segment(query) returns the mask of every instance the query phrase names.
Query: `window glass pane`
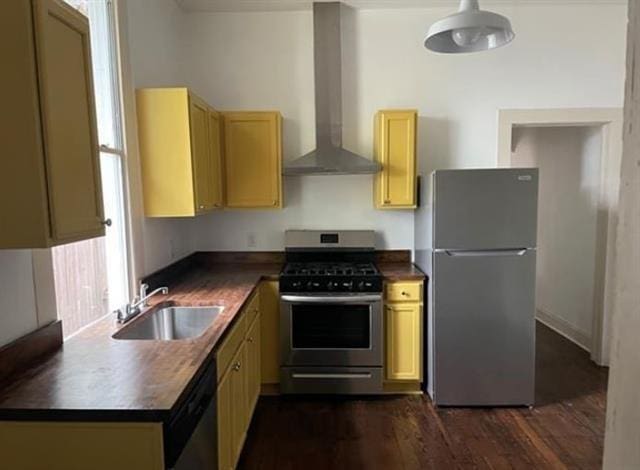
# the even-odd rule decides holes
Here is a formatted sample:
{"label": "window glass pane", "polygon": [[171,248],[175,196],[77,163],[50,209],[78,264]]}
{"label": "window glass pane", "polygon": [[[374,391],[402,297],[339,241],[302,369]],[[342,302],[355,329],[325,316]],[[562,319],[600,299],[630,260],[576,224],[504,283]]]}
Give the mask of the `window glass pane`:
{"label": "window glass pane", "polygon": [[126,260],[126,240],[125,213],[122,176],[121,157],[113,154],[101,153],[101,169],[103,192],[104,213],[111,219],[113,225],[106,227],[105,247],[106,251],[106,267],[109,290],[108,302],[109,310],[112,311],[124,305],[128,299],[128,284]]}
{"label": "window glass pane", "polygon": [[57,312],[62,320],[63,334],[65,338],[104,315],[108,312],[109,296],[106,265],[105,238],[96,238],[53,248],[52,252],[55,284]]}
{"label": "window glass pane", "polygon": [[111,2],[107,0],[65,0],[70,4],[89,17],[90,25],[93,74],[96,104],[99,142],[111,148],[122,149],[121,136],[119,132],[120,126],[120,116],[119,101],[117,91],[117,66],[113,37],[113,22]]}
{"label": "window glass pane", "polygon": [[[64,338],[68,337],[80,329],[128,302],[128,287],[127,242],[123,163],[122,155],[102,152],[100,156],[100,162],[105,216],[113,222],[105,228],[105,237],[56,247],[52,250],[58,315],[62,320]],[[92,57],[100,144],[122,152],[121,128],[122,124],[119,107],[120,96],[117,63],[115,55],[115,32],[113,18],[113,3],[109,0],[65,0],[90,18]]]}

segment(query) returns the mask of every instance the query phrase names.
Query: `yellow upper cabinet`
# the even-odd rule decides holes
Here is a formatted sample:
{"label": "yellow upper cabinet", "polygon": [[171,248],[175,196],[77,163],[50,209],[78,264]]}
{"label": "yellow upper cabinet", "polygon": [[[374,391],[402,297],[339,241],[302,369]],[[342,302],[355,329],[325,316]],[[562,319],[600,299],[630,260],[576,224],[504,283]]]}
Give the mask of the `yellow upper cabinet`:
{"label": "yellow upper cabinet", "polygon": [[417,112],[413,110],[383,110],[376,113],[374,125],[374,149],[375,159],[382,164],[382,171],[375,176],[374,183],[374,206],[379,209],[414,209],[417,205],[416,145]]}
{"label": "yellow upper cabinet", "polygon": [[5,46],[3,50],[3,71],[0,75],[0,89],[3,111],[0,120],[0,136],[3,146],[3,156],[0,162],[0,248],[40,248],[104,235],[99,160],[88,21],[85,16],[58,0],[14,0],[3,5],[0,21],[0,38]]}
{"label": "yellow upper cabinet", "polygon": [[282,208],[281,171],[281,115],[277,112],[224,112],[223,117],[224,136],[225,198],[226,207],[233,208]]}
{"label": "yellow upper cabinet", "polygon": [[219,133],[213,134],[212,115],[214,120],[218,114],[203,101],[186,88],[149,88],[136,90],[138,129],[145,209],[145,215],[149,217],[182,217],[193,216],[213,210],[221,205],[219,195],[221,182],[219,167],[220,144]]}
{"label": "yellow upper cabinet", "polygon": [[220,113],[210,108],[209,111],[209,135],[211,140],[210,147],[210,178],[212,182],[211,189],[211,202],[215,208],[219,208],[223,206],[223,182],[222,159],[222,153],[221,130],[222,122]]}

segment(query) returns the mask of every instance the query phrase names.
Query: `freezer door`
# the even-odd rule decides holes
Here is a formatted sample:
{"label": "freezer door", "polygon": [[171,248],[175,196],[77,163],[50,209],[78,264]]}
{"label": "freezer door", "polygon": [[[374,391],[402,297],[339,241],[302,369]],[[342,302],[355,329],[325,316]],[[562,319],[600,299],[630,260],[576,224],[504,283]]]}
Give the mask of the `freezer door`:
{"label": "freezer door", "polygon": [[532,405],[534,400],[535,341],[535,274],[536,250],[468,252],[461,253],[447,252],[434,252],[433,319],[431,338],[434,342],[434,400],[437,405],[465,406]]}
{"label": "freezer door", "polygon": [[537,215],[538,169],[493,169],[491,170],[447,170],[435,171],[433,179],[434,201],[433,248],[438,249],[468,249],[473,250],[503,248],[536,247]]}

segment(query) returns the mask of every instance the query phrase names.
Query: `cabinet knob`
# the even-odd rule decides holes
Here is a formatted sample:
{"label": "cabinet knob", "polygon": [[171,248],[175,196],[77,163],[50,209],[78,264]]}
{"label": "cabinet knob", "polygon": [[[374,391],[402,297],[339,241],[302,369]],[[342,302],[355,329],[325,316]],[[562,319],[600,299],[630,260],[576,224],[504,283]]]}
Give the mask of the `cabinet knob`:
{"label": "cabinet knob", "polygon": [[402,290],[401,295],[407,297],[405,296],[409,296],[409,293],[404,291],[403,292]]}
{"label": "cabinet knob", "polygon": [[199,209],[203,209],[206,207],[204,205],[200,205],[199,208]]}
{"label": "cabinet knob", "polygon": [[254,341],[255,340],[251,337],[248,337],[247,340],[248,343],[253,343]]}
{"label": "cabinet knob", "polygon": [[278,205],[278,200],[273,200],[272,204],[274,207]]}
{"label": "cabinet knob", "polygon": [[385,199],[384,202],[384,204],[391,204],[391,200],[387,199]]}
{"label": "cabinet knob", "polygon": [[107,218],[107,219],[101,221],[101,224],[105,226],[110,227],[112,226],[112,220],[111,218]]}
{"label": "cabinet knob", "polygon": [[235,371],[239,371],[241,367],[241,363],[240,362],[236,362],[238,363],[234,364],[233,369]]}

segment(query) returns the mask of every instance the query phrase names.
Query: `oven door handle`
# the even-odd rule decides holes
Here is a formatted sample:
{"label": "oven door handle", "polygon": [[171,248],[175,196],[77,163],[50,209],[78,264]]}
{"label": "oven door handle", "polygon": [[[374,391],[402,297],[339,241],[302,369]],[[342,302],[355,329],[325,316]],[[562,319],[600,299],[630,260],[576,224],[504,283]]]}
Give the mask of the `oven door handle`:
{"label": "oven door handle", "polygon": [[381,301],[382,296],[378,294],[379,295],[368,295],[346,296],[308,296],[286,295],[281,295],[281,300],[285,302],[300,304],[369,304]]}

